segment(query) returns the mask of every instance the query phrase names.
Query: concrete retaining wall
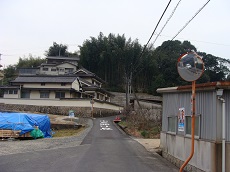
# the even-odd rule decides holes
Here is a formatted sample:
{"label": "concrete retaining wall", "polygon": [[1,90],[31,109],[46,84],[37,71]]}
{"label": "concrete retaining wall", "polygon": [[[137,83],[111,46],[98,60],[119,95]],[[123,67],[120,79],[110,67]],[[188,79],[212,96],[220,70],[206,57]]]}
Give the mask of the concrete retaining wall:
{"label": "concrete retaining wall", "polygon": [[[89,117],[92,116],[92,105],[89,100],[40,100],[18,99],[0,99],[0,111],[16,111],[33,112],[49,114],[62,115],[68,115],[69,110],[73,110],[75,112],[75,116],[85,117]],[[97,101],[94,101],[93,108],[93,116],[96,117],[109,116],[114,115],[118,115],[120,110],[124,109],[123,108],[119,106],[109,103]]]}

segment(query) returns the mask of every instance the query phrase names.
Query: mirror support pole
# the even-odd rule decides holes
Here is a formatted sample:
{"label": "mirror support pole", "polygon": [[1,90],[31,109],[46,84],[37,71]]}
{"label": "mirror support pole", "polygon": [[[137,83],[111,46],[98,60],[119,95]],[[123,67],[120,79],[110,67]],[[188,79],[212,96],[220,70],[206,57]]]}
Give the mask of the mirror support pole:
{"label": "mirror support pole", "polygon": [[181,167],[180,170],[180,172],[183,172],[184,167],[186,166],[193,156],[194,154],[194,145],[195,129],[195,84],[196,86],[195,81],[192,81],[192,119],[191,123],[192,121],[191,126],[191,152],[189,157],[188,158]]}

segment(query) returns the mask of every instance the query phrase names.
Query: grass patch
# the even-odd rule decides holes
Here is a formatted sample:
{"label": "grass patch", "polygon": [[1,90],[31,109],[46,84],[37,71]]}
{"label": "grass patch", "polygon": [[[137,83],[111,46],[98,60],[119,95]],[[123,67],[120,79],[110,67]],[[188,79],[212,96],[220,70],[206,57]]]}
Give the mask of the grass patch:
{"label": "grass patch", "polygon": [[127,122],[126,121],[123,121],[119,122],[119,125],[123,127],[123,128],[127,127]]}
{"label": "grass patch", "polygon": [[81,134],[79,133],[84,130],[84,127],[81,127],[77,129],[72,128],[74,129],[64,129],[54,130],[53,138],[54,137],[64,137],[77,135]]}
{"label": "grass patch", "polygon": [[124,120],[120,122],[119,121],[119,125],[123,128],[126,133],[132,136],[137,137],[152,139],[156,139],[160,138],[160,131],[158,126],[154,125],[137,125],[136,123],[136,126],[132,123],[130,121]]}
{"label": "grass patch", "polygon": [[149,136],[149,132],[145,130],[143,131],[141,131],[141,135],[145,138],[148,138]]}

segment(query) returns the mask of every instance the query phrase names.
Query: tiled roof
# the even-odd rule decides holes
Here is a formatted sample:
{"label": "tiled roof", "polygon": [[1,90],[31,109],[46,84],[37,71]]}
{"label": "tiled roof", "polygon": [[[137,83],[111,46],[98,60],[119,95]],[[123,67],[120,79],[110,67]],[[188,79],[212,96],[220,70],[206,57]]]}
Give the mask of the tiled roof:
{"label": "tiled roof", "polygon": [[83,84],[85,84],[89,86],[95,86],[93,84],[81,78],[78,78],[79,81]]}
{"label": "tiled roof", "polygon": [[66,63],[70,64],[74,66],[78,66],[75,64],[71,63],[67,61],[63,61],[65,62],[57,63],[43,63],[39,66],[58,66]]}
{"label": "tiled roof", "polygon": [[16,80],[10,81],[13,83],[22,83],[20,82],[29,83],[39,83],[43,82],[50,83],[70,83],[74,82],[77,78],[75,75],[75,77],[71,76],[72,77],[66,76],[45,76],[40,75],[38,76],[20,76],[15,79]]}
{"label": "tiled roof", "polygon": [[55,56],[49,56],[45,58],[47,59],[51,59],[64,60],[69,60],[78,61],[81,59],[78,57],[69,57]]}
{"label": "tiled roof", "polygon": [[83,78],[89,77],[94,78],[100,82],[103,83],[105,83],[105,81],[99,77],[94,73],[91,72],[84,68],[81,68],[79,69],[73,73],[80,77],[85,77]]}

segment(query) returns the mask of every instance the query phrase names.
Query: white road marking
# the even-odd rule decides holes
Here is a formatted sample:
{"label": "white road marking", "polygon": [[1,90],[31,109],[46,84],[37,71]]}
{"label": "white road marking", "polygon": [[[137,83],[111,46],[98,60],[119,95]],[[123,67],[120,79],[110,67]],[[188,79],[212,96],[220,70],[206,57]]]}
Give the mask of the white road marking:
{"label": "white road marking", "polygon": [[110,125],[108,121],[106,120],[100,120],[100,130],[112,130],[114,129],[110,128]]}

